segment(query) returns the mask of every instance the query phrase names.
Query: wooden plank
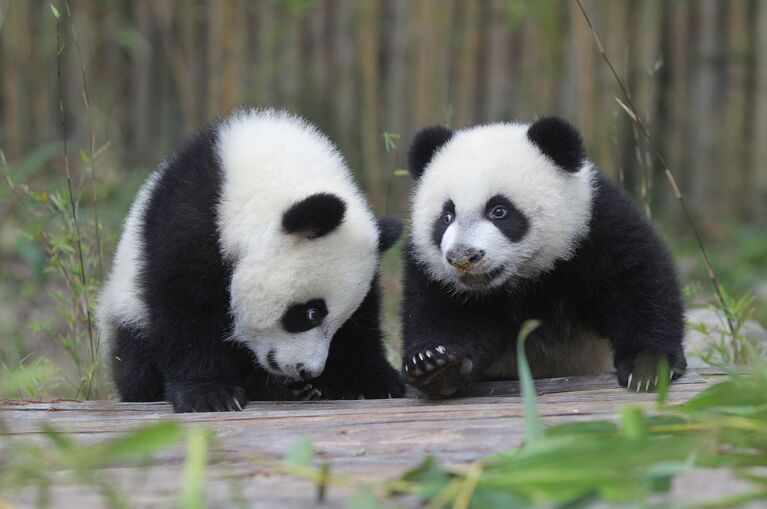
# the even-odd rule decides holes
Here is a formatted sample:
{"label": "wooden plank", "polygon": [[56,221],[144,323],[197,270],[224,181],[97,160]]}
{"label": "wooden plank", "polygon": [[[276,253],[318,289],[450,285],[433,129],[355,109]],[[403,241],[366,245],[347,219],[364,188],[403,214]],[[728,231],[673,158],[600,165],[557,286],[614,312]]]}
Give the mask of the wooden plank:
{"label": "wooden plank", "polygon": [[[312,438],[319,460],[330,462],[334,473],[371,481],[397,477],[429,455],[448,463],[466,463],[494,452],[519,445],[523,439],[522,405],[516,382],[495,382],[478,385],[475,392],[483,396],[443,400],[408,399],[305,402],[253,402],[242,412],[223,413],[173,414],[166,403],[68,402],[0,402],[0,418],[6,432],[0,441],[0,454],[19,441],[45,443],[46,437],[40,431],[42,423],[72,434],[82,444],[96,443],[142,425],[169,418],[189,427],[204,427],[216,432],[216,444],[206,483],[206,494],[210,507],[234,507],[238,496],[254,507],[313,508],[315,488],[309,482],[275,473],[254,458],[281,458],[300,436]],[[547,425],[601,419],[617,420],[616,413],[624,403],[654,407],[655,394],[633,393],[617,386],[612,376],[538,380],[540,414]],[[151,465],[139,467],[123,465],[102,470],[103,477],[129,495],[131,507],[170,506],[179,492],[185,451],[181,447],[162,453]],[[103,501],[90,488],[73,484],[64,471],[53,474],[60,479],[51,493],[51,507],[68,507],[75,499],[79,508],[102,507]],[[669,402],[683,402],[722,377],[720,372],[692,372],[671,386]],[[326,507],[341,507],[349,491],[332,486]],[[28,492],[16,495],[10,502],[19,507],[34,506],[34,493]],[[699,485],[694,477],[687,480],[688,485]]]}

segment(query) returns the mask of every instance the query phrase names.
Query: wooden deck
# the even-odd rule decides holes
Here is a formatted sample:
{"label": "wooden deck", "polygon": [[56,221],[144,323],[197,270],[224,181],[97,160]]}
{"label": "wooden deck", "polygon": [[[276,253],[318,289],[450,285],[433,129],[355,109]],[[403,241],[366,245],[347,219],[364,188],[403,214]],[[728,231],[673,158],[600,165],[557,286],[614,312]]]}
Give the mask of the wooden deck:
{"label": "wooden deck", "polygon": [[[167,403],[139,404],[107,402],[0,402],[0,417],[8,433],[0,439],[0,454],[13,440],[41,440],[41,423],[71,433],[84,444],[98,441],[144,424],[166,419],[215,430],[222,457],[208,467],[206,493],[210,507],[237,507],[236,498],[247,500],[247,507],[280,508],[316,507],[315,488],[310,482],[277,474],[254,463],[248,457],[267,455],[278,460],[299,437],[311,436],[319,458],[331,462],[333,472],[373,479],[393,478],[431,454],[443,462],[469,462],[487,454],[518,445],[523,439],[522,406],[517,382],[479,384],[470,398],[434,401],[415,399],[272,403],[252,403],[242,412],[173,415]],[[617,386],[613,375],[537,380],[540,412],[546,424],[612,418],[624,403],[654,406],[655,394],[633,393]],[[171,507],[179,492],[184,455],[183,447],[164,454],[149,466],[108,468],[108,473],[128,496],[132,507]],[[686,500],[703,500],[735,489],[732,480],[697,472],[675,480],[674,492]],[[56,485],[50,498],[52,507],[102,507],[101,496],[75,484]],[[669,397],[672,402],[682,402],[723,377],[715,370],[696,370],[673,384]],[[348,492],[332,486],[322,507],[341,507]],[[32,492],[20,494],[9,501],[14,507],[29,507],[35,504]]]}

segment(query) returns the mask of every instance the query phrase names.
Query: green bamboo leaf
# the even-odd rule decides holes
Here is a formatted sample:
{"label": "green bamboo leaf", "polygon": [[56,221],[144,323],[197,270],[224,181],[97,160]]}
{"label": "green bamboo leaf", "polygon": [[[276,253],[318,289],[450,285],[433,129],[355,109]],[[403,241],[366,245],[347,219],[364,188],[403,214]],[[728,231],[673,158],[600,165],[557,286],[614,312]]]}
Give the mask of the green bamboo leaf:
{"label": "green bamboo leaf", "polygon": [[518,369],[523,401],[525,434],[526,442],[533,443],[544,439],[544,428],[537,407],[537,403],[535,387],[530,369],[525,354],[524,344],[529,335],[540,325],[540,321],[534,320],[529,320],[522,324],[517,340],[517,349]]}
{"label": "green bamboo leaf", "polygon": [[86,450],[84,462],[87,466],[94,468],[110,463],[125,460],[149,457],[180,442],[184,435],[183,429],[176,422],[165,421],[133,431],[125,435],[97,444]]}
{"label": "green bamboo leaf", "polygon": [[183,479],[182,504],[183,509],[202,509],[204,506],[204,482],[208,458],[209,440],[209,436],[207,431],[203,429],[193,429],[189,431],[187,441],[187,454],[184,468]]}
{"label": "green bamboo leaf", "polygon": [[623,425],[623,432],[626,437],[635,439],[645,437],[647,434],[647,425],[644,413],[641,408],[634,406],[626,406],[621,409],[621,418]]}
{"label": "green bamboo leaf", "polygon": [[660,407],[664,406],[667,400],[670,381],[670,368],[667,360],[663,359],[658,367],[658,376],[659,382],[656,388],[657,394],[657,403]]}
{"label": "green bamboo leaf", "polygon": [[366,489],[360,489],[349,498],[345,504],[345,509],[378,509],[383,508],[373,493]]}
{"label": "green bamboo leaf", "polygon": [[311,467],[315,456],[312,440],[308,437],[301,437],[289,448],[285,456],[284,461],[291,465],[306,467]]}
{"label": "green bamboo leaf", "polygon": [[54,16],[58,19],[60,16],[59,10],[52,4],[50,4],[50,7],[52,12]]}

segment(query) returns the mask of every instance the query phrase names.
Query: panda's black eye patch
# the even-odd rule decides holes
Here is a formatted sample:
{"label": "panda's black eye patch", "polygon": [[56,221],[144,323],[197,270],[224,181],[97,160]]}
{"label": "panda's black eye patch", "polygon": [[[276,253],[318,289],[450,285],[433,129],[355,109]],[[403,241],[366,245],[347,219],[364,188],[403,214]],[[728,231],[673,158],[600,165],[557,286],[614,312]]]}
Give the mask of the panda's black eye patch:
{"label": "panda's black eye patch", "polygon": [[523,238],[529,226],[529,221],[526,216],[513,205],[509,199],[502,195],[496,195],[489,199],[485,207],[485,215],[507,238],[513,242],[517,242]]}
{"label": "panda's black eye patch", "polygon": [[454,203],[448,199],[443,205],[442,210],[439,216],[435,221],[432,228],[432,241],[437,247],[441,246],[442,237],[447,229],[454,220],[456,216]]}
{"label": "panda's black eye patch", "polygon": [[282,317],[282,323],[285,330],[291,333],[298,333],[310,330],[320,325],[328,313],[327,307],[324,300],[320,299],[314,299],[307,302],[293,305],[289,307]]}

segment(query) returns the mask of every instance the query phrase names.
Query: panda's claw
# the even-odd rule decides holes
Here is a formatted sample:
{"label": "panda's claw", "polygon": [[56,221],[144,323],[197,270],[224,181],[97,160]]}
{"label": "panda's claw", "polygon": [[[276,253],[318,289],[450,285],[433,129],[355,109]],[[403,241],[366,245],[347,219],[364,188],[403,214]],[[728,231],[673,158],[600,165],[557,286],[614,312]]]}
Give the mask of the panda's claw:
{"label": "panda's claw", "polygon": [[628,380],[627,387],[630,391],[632,382],[633,374],[633,373],[630,373],[628,377]]}
{"label": "panda's claw", "polygon": [[471,382],[471,374],[474,370],[474,364],[470,356],[462,346],[437,345],[414,352],[408,352],[407,361],[403,363],[403,375],[408,383],[434,397],[445,397],[455,394]]}
{"label": "panda's claw", "polygon": [[243,408],[240,403],[237,399],[238,398],[232,398],[234,403],[239,411],[242,411],[243,409]]}

